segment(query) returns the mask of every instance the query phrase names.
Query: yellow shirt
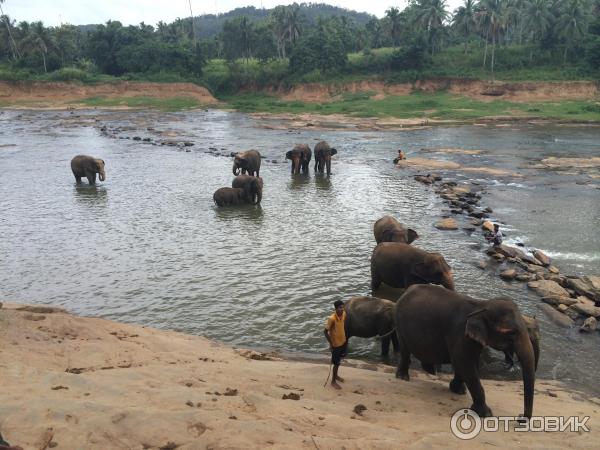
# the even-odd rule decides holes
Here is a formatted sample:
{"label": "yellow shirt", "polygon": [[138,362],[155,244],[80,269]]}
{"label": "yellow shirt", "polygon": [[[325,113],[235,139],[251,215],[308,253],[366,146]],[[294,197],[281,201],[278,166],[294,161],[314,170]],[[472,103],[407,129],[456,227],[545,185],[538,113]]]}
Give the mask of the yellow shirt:
{"label": "yellow shirt", "polygon": [[341,319],[335,312],[328,318],[325,327],[326,331],[327,330],[333,347],[339,347],[343,345],[346,341],[346,337],[345,333],[344,324],[346,318],[346,314],[344,310]]}

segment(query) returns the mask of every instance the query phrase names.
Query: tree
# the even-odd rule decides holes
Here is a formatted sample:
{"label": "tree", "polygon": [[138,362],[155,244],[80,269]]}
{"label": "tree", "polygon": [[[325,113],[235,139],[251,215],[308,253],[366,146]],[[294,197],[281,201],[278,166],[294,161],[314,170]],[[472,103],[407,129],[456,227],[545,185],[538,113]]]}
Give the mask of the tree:
{"label": "tree", "polygon": [[393,45],[395,48],[398,44],[398,40],[400,35],[401,25],[401,17],[399,9],[395,7],[390,7],[386,12],[386,17],[389,21],[390,29],[390,33]]}
{"label": "tree", "polygon": [[347,53],[342,42],[334,30],[328,28],[325,21],[320,19],[316,29],[300,39],[294,49],[290,57],[290,69],[292,73],[304,74],[318,69],[321,73],[334,72],[343,68],[347,62]]}
{"label": "tree", "polygon": [[[550,0],[527,0],[524,6],[525,26],[530,32],[532,42],[541,41],[554,20],[554,15],[552,14]],[[530,62],[532,59],[532,50],[530,53]]]}
{"label": "tree", "polygon": [[453,18],[453,26],[458,30],[459,34],[465,38],[464,47],[464,52],[466,55],[468,48],[468,40],[471,35],[477,26],[475,4],[475,0],[464,0],[464,4],[456,9]]}
{"label": "tree", "polygon": [[11,44],[11,50],[13,55],[13,59],[16,59],[21,56],[18,48],[14,39],[12,35],[11,28],[11,22],[8,16],[4,14],[1,4],[4,3],[4,0],[0,0],[0,15],[2,18],[2,20],[5,24],[9,37]]}
{"label": "tree", "polygon": [[503,28],[506,18],[502,0],[479,0],[477,15],[481,29],[484,30],[485,36],[485,47],[483,64],[484,68],[486,64],[488,42],[491,36],[492,42],[492,48],[491,69],[492,73],[494,72],[495,52],[496,43]]}
{"label": "tree", "polygon": [[49,49],[56,47],[55,41],[41,21],[32,23],[28,28],[28,32],[21,43],[25,50],[31,52],[38,52],[41,54],[43,62],[44,72],[47,72],[46,56]]}
{"label": "tree", "polygon": [[577,41],[583,37],[587,31],[589,15],[590,4],[584,0],[569,0],[561,7],[561,14],[557,22],[557,26],[560,36],[564,39],[565,43],[563,58],[563,62],[566,63],[568,50],[574,48]]}
{"label": "tree", "polygon": [[426,27],[427,32],[429,36],[429,40],[432,56],[434,53],[436,42],[440,37],[440,33],[443,28],[444,23],[447,19],[449,15],[446,9],[447,7],[446,0],[420,0],[417,5],[418,9],[416,16],[417,22]]}

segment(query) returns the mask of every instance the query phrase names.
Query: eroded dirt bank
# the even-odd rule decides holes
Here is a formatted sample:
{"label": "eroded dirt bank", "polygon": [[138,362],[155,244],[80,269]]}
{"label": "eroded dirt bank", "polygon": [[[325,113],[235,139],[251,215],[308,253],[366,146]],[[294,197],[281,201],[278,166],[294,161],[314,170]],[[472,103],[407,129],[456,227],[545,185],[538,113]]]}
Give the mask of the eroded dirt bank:
{"label": "eroded dirt bank", "polygon": [[[411,382],[396,380],[392,368],[357,362],[350,368],[347,361],[339,372],[347,379],[341,392],[322,386],[328,374],[328,365],[285,361],[276,356],[245,350],[234,350],[201,337],[96,319],[79,317],[48,307],[28,307],[6,303],[0,310],[0,375],[0,431],[6,440],[25,449],[94,449],[305,448],[309,449],[358,448],[479,448],[483,447],[559,449],[566,448],[597,448],[597,425],[600,409],[599,399],[585,398],[559,383],[540,380],[536,383],[534,415],[591,416],[587,423],[592,432],[574,433],[525,433],[512,431],[481,434],[471,441],[460,441],[450,433],[450,418],[455,411],[470,404],[470,397],[452,394],[448,389],[449,375],[430,376],[419,370],[411,370]],[[483,380],[488,402],[495,414],[512,416],[522,412],[522,383]]]}
{"label": "eroded dirt bank", "polygon": [[190,83],[165,83],[129,82],[107,83],[92,85],[86,85],[78,83],[46,82],[32,82],[24,81],[14,82],[0,81],[0,102],[12,105],[27,106],[37,108],[48,108],[75,107],[79,101],[94,97],[114,98],[135,97],[144,96],[158,98],[172,98],[181,97],[192,98],[203,104],[213,104],[218,102],[206,88]]}
{"label": "eroded dirt bank", "polygon": [[515,102],[553,101],[566,100],[590,100],[599,95],[599,84],[594,81],[531,82],[514,83],[510,82],[457,79],[439,79],[435,80],[422,80],[412,83],[389,84],[381,81],[374,81],[366,80],[348,83],[332,84],[313,83],[298,85],[291,88],[275,88],[266,90],[270,93],[278,95],[287,100],[296,100],[308,102],[318,102],[329,101],[344,93],[353,93],[368,92],[373,93],[373,99],[379,99],[387,95],[407,95],[414,91],[433,92],[443,90],[453,94],[461,95],[481,101],[489,101],[500,99]]}

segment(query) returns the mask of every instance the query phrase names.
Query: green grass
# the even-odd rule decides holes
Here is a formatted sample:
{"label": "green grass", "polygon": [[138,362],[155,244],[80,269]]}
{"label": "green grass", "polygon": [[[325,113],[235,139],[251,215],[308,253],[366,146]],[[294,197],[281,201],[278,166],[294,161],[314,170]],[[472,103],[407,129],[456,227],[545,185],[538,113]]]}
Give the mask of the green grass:
{"label": "green grass", "polygon": [[188,109],[198,108],[203,105],[195,99],[182,97],[166,98],[158,98],[141,96],[135,97],[108,98],[104,97],[91,97],[80,101],[72,102],[78,104],[82,103],[90,107],[124,107],[146,109],[158,109],[164,111],[176,111]]}
{"label": "green grass", "polygon": [[331,102],[323,103],[306,103],[299,101],[285,101],[273,96],[255,93],[230,96],[223,99],[227,106],[245,112],[294,113],[343,114],[358,117],[377,117],[420,118],[465,121],[494,116],[527,117],[575,121],[600,121],[600,105],[594,102],[575,101],[559,102],[516,103],[500,100],[483,102],[445,92],[429,93],[416,92],[406,96],[387,96],[380,100],[371,99],[373,93],[365,92],[354,94],[345,94]]}

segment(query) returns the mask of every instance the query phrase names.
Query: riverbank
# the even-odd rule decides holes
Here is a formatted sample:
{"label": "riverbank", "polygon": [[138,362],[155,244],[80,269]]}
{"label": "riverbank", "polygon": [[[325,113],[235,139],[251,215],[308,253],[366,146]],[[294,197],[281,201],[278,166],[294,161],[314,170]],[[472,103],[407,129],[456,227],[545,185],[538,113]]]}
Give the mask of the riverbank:
{"label": "riverbank", "polygon": [[[519,433],[514,431],[482,434],[472,441],[460,441],[451,435],[449,427],[451,414],[470,403],[469,397],[458,396],[447,390],[448,375],[430,376],[419,370],[411,371],[411,383],[395,380],[392,368],[361,363],[355,368],[344,366],[339,373],[347,379],[341,392],[323,386],[328,370],[328,365],[286,361],[274,355],[233,349],[201,337],[98,319],[78,317],[57,309],[38,307],[19,309],[21,305],[5,303],[0,312],[0,339],[4,344],[1,349],[0,371],[3,387],[0,396],[0,431],[6,440],[25,449],[69,448],[144,448],[148,449],[201,448],[443,448],[479,448],[484,445],[512,448],[594,448],[596,444],[595,425],[600,409],[600,399],[588,398],[567,389],[560,383],[541,380],[537,381],[534,414],[591,416],[589,433]],[[484,380],[489,405],[497,415],[515,415],[522,411],[522,383]]]}
{"label": "riverbank", "polygon": [[320,127],[319,123],[334,124],[333,128],[354,127],[361,129],[398,129],[414,126],[459,124],[479,122],[541,121],[575,123],[600,123],[600,112],[598,84],[590,81],[579,81],[515,83],[452,79],[421,80],[414,83],[387,83],[371,80],[342,83],[317,83],[301,84],[286,88],[242,89],[237,93],[217,99],[206,88],[190,83],[121,82],[92,84],[24,81],[16,82],[0,81],[0,107],[31,109],[73,109],[92,108],[115,109],[155,109],[173,111],[202,108],[209,106],[270,115],[277,120],[288,115],[311,116],[306,122],[301,120],[299,126]]}

